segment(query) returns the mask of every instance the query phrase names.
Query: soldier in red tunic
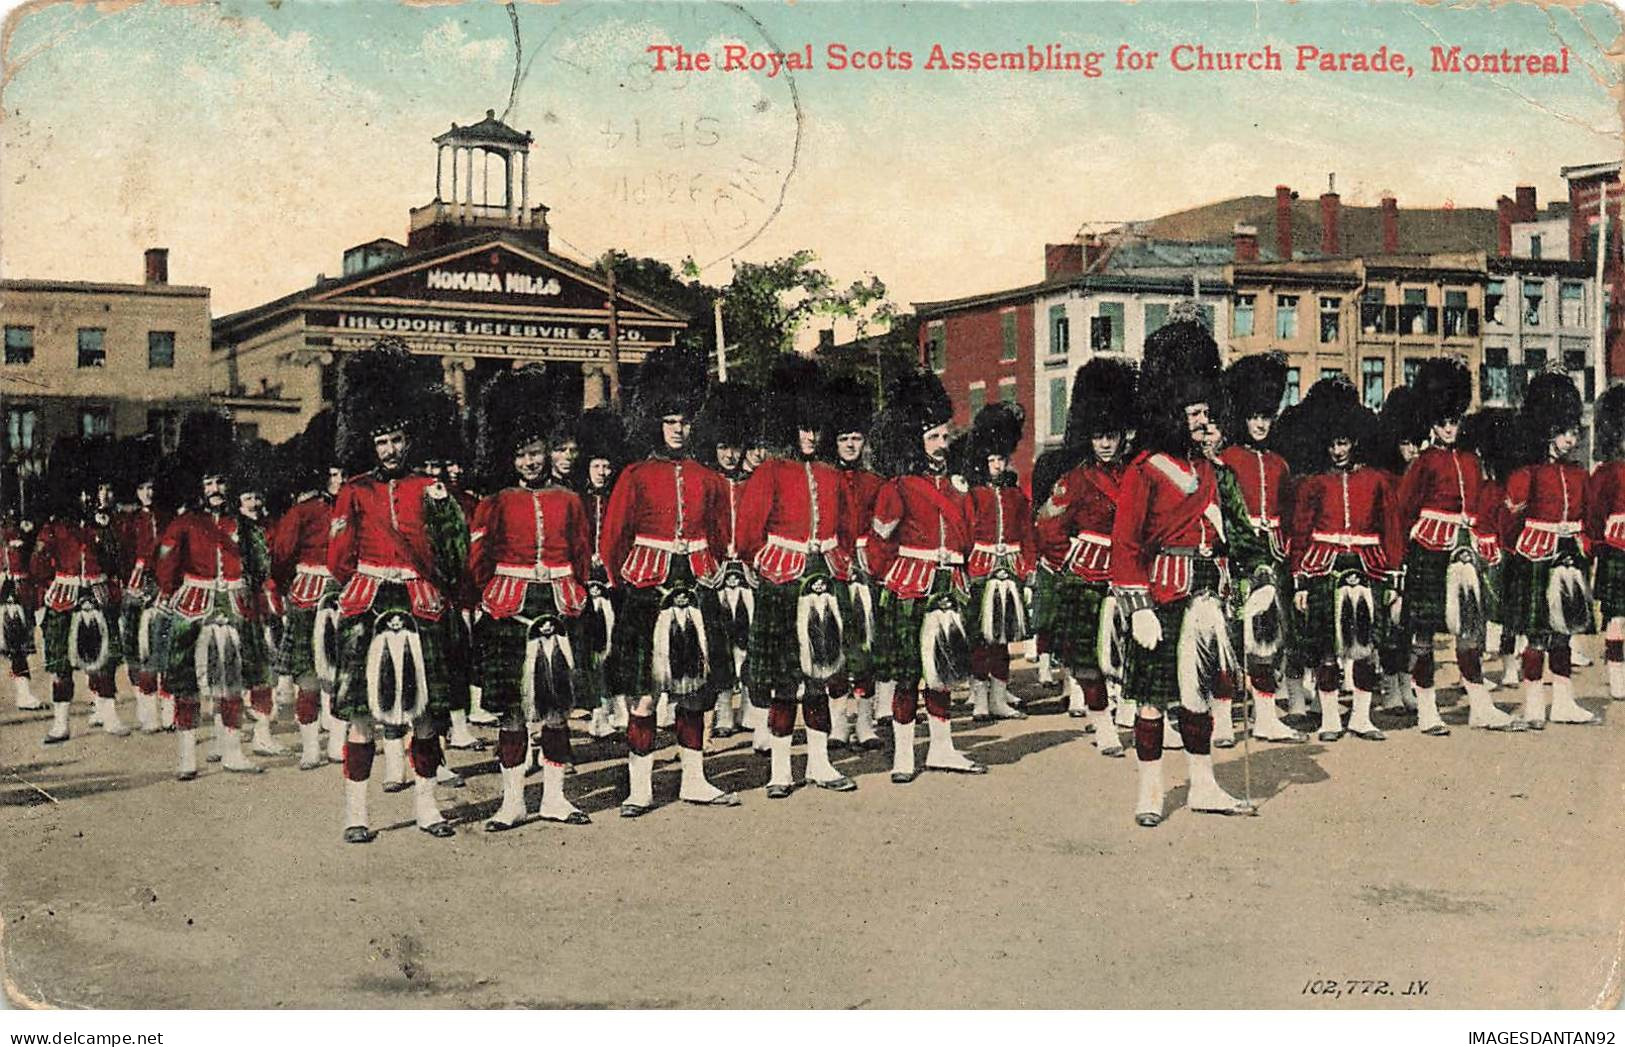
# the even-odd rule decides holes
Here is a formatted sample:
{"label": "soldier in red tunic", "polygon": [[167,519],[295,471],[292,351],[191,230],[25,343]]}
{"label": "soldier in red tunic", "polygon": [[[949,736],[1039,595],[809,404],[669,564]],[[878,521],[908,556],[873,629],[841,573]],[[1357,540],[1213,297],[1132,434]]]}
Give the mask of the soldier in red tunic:
{"label": "soldier in red tunic", "polygon": [[[1426,437],[1426,424],[1420,420],[1413,389],[1399,385],[1388,393],[1379,412],[1377,444],[1368,461],[1369,467],[1379,469],[1385,474],[1396,491],[1409,465],[1417,456]],[[1380,707],[1386,711],[1401,712],[1416,706],[1409,680],[1410,641],[1401,621],[1390,622],[1378,656],[1385,679],[1386,698]]]}
{"label": "soldier in red tunic", "polygon": [[875,433],[876,466],[889,479],[877,495],[867,548],[868,567],[884,588],[877,609],[876,676],[896,686],[892,702],[894,750],[891,780],[899,785],[915,780],[914,723],[922,691],[928,715],[929,743],[925,765],[929,770],[982,774],[987,769],[954,748],[950,723],[950,691],[969,674],[969,647],[962,615],[969,598],[964,564],[972,550],[974,529],[968,487],[948,470],[948,427],[952,417],[952,404],[936,375],[918,370],[899,377],[888,390]]}
{"label": "soldier in red tunic", "polygon": [[664,693],[677,707],[675,722],[682,767],[679,799],[701,805],[738,806],[738,796],[715,787],[704,775],[703,753],[704,717],[716,700],[713,659],[726,656],[726,641],[716,619],[701,608],[713,607],[730,541],[725,480],[689,456],[692,421],[703,402],[706,379],[705,356],[692,350],[664,349],[651,354],[640,369],[633,404],[639,442],[650,448],[648,457],[628,465],[620,474],[606,510],[599,550],[612,584],[623,589],[609,666],[610,686],[617,695],[634,700],[627,732],[630,789],[620,813],[635,818],[651,810],[656,697]]}
{"label": "soldier in red tunic", "polygon": [[455,834],[441,813],[433,789],[443,757],[437,724],[450,710],[444,650],[467,555],[468,532],[458,503],[443,483],[410,468],[412,435],[424,427],[440,371],[432,360],[412,356],[403,343],[386,339],[370,350],[349,356],[342,374],[337,419],[339,461],[353,469],[372,461],[372,470],[354,475],[340,489],[331,518],[327,565],[341,591],[338,599],[340,660],[333,712],[349,724],[345,753],[346,842],[369,843],[377,834],[368,826],[367,791],[374,754],[374,727],[398,736],[410,731],[416,823],[421,831],[441,839]]}
{"label": "soldier in red tunic", "polygon": [[0,656],[4,656],[13,682],[16,706],[19,711],[37,711],[47,707],[32,693],[29,660],[35,649],[34,596],[28,574],[29,547],[31,535],[24,527],[24,502],[21,478],[16,467],[6,466],[0,474],[0,556]]}
{"label": "soldier in red tunic", "polygon": [[728,737],[735,733],[734,697],[737,693],[740,704],[739,726],[755,731],[753,742],[760,752],[769,746],[767,718],[753,704],[749,694],[748,656],[759,581],[737,546],[737,528],[743,491],[753,472],[745,463],[745,450],[762,424],[764,390],[739,382],[726,382],[712,387],[696,424],[696,444],[702,455],[713,454],[715,471],[724,479],[729,531],[734,537],[722,566],[724,579],[717,593],[721,622],[728,649],[717,656],[715,667],[719,694],[712,725],[714,737]]}
{"label": "soldier in red tunic", "polygon": [[1542,729],[1548,716],[1542,674],[1548,662],[1552,676],[1550,718],[1553,723],[1588,724],[1600,722],[1576,701],[1572,682],[1571,637],[1593,632],[1590,584],[1589,541],[1585,535],[1587,475],[1584,468],[1570,460],[1577,446],[1582,412],[1581,396],[1570,374],[1546,371],[1530,381],[1519,416],[1523,445],[1539,459],[1513,471],[1506,481],[1506,537],[1509,543],[1502,596],[1504,626],[1528,637],[1522,660],[1524,691],[1523,720],[1533,729]]}
{"label": "soldier in red tunic", "polygon": [[173,697],[169,696],[160,710],[159,677],[162,667],[156,662],[151,630],[158,613],[155,607],[158,586],[152,570],[160,534],[172,516],[172,507],[156,505],[157,476],[162,449],[151,435],[120,440],[115,494],[124,504],[115,520],[119,546],[125,558],[118,571],[125,578],[120,623],[120,637],[130,681],[137,691],[137,723],[142,733],[151,734],[173,724]]}
{"label": "soldier in red tunic", "polygon": [[1378,656],[1389,620],[1391,600],[1396,599],[1403,545],[1394,486],[1387,474],[1364,464],[1366,455],[1376,451],[1377,420],[1347,379],[1317,381],[1296,410],[1291,434],[1281,434],[1297,480],[1288,545],[1295,608],[1302,617],[1303,641],[1314,659],[1322,718],[1319,740],[1329,742],[1339,739],[1344,730],[1338,691],[1345,659],[1353,661],[1354,699],[1347,730],[1361,738],[1380,742],[1386,737],[1370,720],[1373,692],[1380,682]]}
{"label": "soldier in red tunic", "polygon": [[734,540],[739,554],[760,579],[749,639],[753,704],[766,714],[772,770],[766,790],[769,799],[787,798],[795,786],[791,763],[791,745],[798,695],[807,728],[807,779],[822,789],[851,792],[857,785],[829,763],[830,682],[844,671],[844,627],[849,619],[854,539],[841,475],[819,456],[825,422],[822,376],[815,361],[788,354],[775,362],[768,388],[768,430],[780,455],[766,459],[752,472],[740,498]]}
{"label": "soldier in red tunic", "polygon": [[129,734],[107,710],[115,695],[114,670],[121,653],[115,625],[118,596],[116,583],[103,560],[106,549],[94,520],[97,479],[85,443],[73,438],[60,438],[54,446],[47,467],[45,484],[47,521],[41,529],[29,565],[31,588],[42,609],[40,625],[43,642],[45,671],[52,676],[53,723],[45,739],[46,745],[64,742],[69,738],[69,710],[74,691],[74,671],[85,671],[108,734]]}
{"label": "soldier in red tunic", "polygon": [[1424,360],[1416,379],[1418,409],[1430,428],[1431,445],[1412,462],[1399,487],[1400,522],[1409,539],[1404,568],[1403,627],[1410,635],[1412,650],[1412,684],[1418,707],[1418,726],[1424,735],[1443,736],[1450,732],[1438,714],[1434,678],[1433,637],[1445,631],[1456,638],[1458,664],[1470,707],[1469,726],[1493,730],[1520,729],[1514,719],[1494,705],[1483,683],[1482,660],[1487,618],[1476,509],[1482,477],[1478,456],[1456,446],[1462,416],[1471,398],[1471,377],[1461,362],[1443,357]]}
{"label": "soldier in red tunic", "polygon": [[1009,644],[1025,641],[1030,632],[1023,592],[1032,582],[1037,558],[1031,506],[1009,462],[1021,439],[1026,417],[1018,405],[995,402],[980,409],[964,442],[962,474],[970,486],[971,516],[973,521],[972,550],[966,565],[970,588],[971,688],[974,721],[983,723],[1001,719],[1023,719],[1027,716],[1009,703]]}
{"label": "soldier in red tunic", "polygon": [[[1265,538],[1269,555],[1254,577],[1235,579],[1238,603],[1243,609],[1242,647],[1247,685],[1253,690],[1255,722],[1250,726],[1256,739],[1283,742],[1303,742],[1306,736],[1282,723],[1275,703],[1282,665],[1294,645],[1291,615],[1286,610],[1292,584],[1286,568],[1286,546],[1281,515],[1289,471],[1286,460],[1272,448],[1272,432],[1284,393],[1287,374],[1286,360],[1280,353],[1260,353],[1236,359],[1225,374],[1231,420],[1226,434],[1232,441],[1220,454],[1220,460],[1235,473],[1251,526]],[[1215,696],[1213,746],[1227,748],[1234,746],[1233,699]],[[1260,630],[1261,615],[1269,619],[1274,627]]]}
{"label": "soldier in red tunic", "polygon": [[[876,723],[889,709],[889,697],[883,713],[878,713],[874,672],[875,596],[865,554],[875,502],[884,480],[863,465],[873,409],[872,388],[855,378],[837,378],[825,386],[826,417],[823,458],[833,463],[843,487],[848,521],[846,527],[855,540],[853,571],[848,593],[851,612],[845,624],[845,671],[831,682],[831,748],[841,748],[853,740],[864,749],[875,750],[885,747],[876,730]],[[849,715],[846,705],[855,706]]]}
{"label": "soldier in red tunic", "polygon": [[194,500],[188,510],[175,517],[162,532],[153,568],[165,617],[159,624],[165,684],[175,697],[178,738],[177,778],[184,781],[197,777],[195,735],[204,696],[213,702],[216,719],[216,749],[225,771],[256,774],[263,770],[243,756],[240,736],[246,673],[263,655],[252,590],[246,571],[243,524],[228,486],[233,448],[230,418],[215,412],[201,412],[184,418],[180,434],[178,481]]}
{"label": "soldier in red tunic", "polygon": [[1051,651],[1068,675],[1067,685],[1093,728],[1095,748],[1106,757],[1121,758],[1125,752],[1109,710],[1108,667],[1119,620],[1110,592],[1111,535],[1129,457],[1128,440],[1136,425],[1135,373],[1131,364],[1099,357],[1080,367],[1074,379],[1067,430],[1069,440],[1084,446],[1066,448],[1064,454],[1079,462],[1054,482],[1036,516],[1037,551],[1050,576],[1038,584],[1043,613],[1050,619]]}
{"label": "soldier in red tunic", "polygon": [[598,739],[625,729],[628,712],[624,700],[617,703],[608,686],[606,668],[620,596],[612,586],[599,550],[605,514],[617,472],[625,462],[624,433],[620,418],[611,407],[601,406],[583,413],[576,428],[582,466],[576,482],[587,520],[590,557],[587,587],[589,600],[581,619],[581,645],[576,654],[584,697],[594,707],[588,733]]}
{"label": "soldier in red tunic", "polygon": [[1588,481],[1586,496],[1586,533],[1596,558],[1596,575],[1594,591],[1604,625],[1604,653],[1609,692],[1613,701],[1625,700],[1625,386],[1614,385],[1605,392],[1595,406],[1595,441],[1592,453],[1598,462]]}
{"label": "soldier in red tunic", "polygon": [[474,649],[482,685],[482,705],[500,718],[497,751],[503,786],[502,805],[486,826],[488,832],[507,831],[527,817],[523,788],[529,723],[539,723],[543,781],[541,820],[586,825],[590,819],[564,796],[565,766],[571,761],[567,716],[574,705],[581,615],[587,604],[590,554],[588,523],[579,497],[550,463],[554,451],[576,445],[568,387],[537,365],[498,373],[482,390],[478,415],[478,474],[485,489],[495,491],[478,503],[471,528],[467,572],[479,599],[479,619],[474,626]]}
{"label": "soldier in red tunic", "polygon": [[277,708],[272,656],[280,646],[286,604],[271,572],[270,531],[275,528],[270,509],[272,497],[281,498],[281,454],[262,439],[239,441],[234,449],[234,465],[227,484],[237,504],[238,540],[243,555],[244,575],[250,591],[251,623],[256,642],[244,645],[244,682],[247,693],[247,708],[255,723],[250,748],[255,755],[280,756],[288,751],[271,734]]}
{"label": "soldier in red tunic", "polygon": [[1224,404],[1217,346],[1196,319],[1179,319],[1158,330],[1146,342],[1139,389],[1142,451],[1127,470],[1113,528],[1111,570],[1114,597],[1130,620],[1134,642],[1127,655],[1125,698],[1137,702],[1135,733],[1140,782],[1135,821],[1144,828],[1159,825],[1165,816],[1161,763],[1165,715],[1175,715],[1190,767],[1189,808],[1196,812],[1234,814],[1247,808],[1218,785],[1213,774],[1211,751],[1213,716],[1211,703],[1237,665],[1226,622],[1225,601],[1228,596],[1226,548],[1250,527],[1241,505],[1227,511],[1216,472],[1201,448]]}

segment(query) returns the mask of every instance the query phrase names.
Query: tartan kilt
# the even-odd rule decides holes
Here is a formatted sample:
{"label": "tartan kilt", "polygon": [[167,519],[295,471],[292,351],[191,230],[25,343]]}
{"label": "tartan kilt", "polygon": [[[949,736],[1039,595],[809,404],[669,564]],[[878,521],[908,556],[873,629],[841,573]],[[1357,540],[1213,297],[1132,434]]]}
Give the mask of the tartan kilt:
{"label": "tartan kilt", "polygon": [[904,688],[917,687],[923,675],[920,651],[920,638],[926,615],[933,601],[942,598],[953,599],[963,614],[966,598],[954,587],[952,569],[939,569],[935,575],[930,593],[926,596],[914,599],[900,598],[888,589],[882,588],[876,611],[876,633],[873,655],[875,680],[892,681]]}
{"label": "tartan kilt", "polygon": [[821,557],[809,557],[806,569],[801,578],[782,584],[775,584],[764,578],[757,589],[746,664],[753,691],[764,702],[771,700],[773,692],[793,691],[800,683],[811,681],[801,672],[798,606],[804,587],[822,578],[836,598],[843,627],[843,654],[848,645],[845,638],[851,627],[852,609],[848,588],[834,578]]}
{"label": "tartan kilt", "polygon": [[875,618],[874,629],[878,635],[878,597],[875,586],[866,580],[856,578],[850,583],[840,583],[846,590],[846,601],[843,605],[845,652],[845,676],[854,683],[870,683],[874,678],[874,646],[878,641],[878,636],[872,641],[866,640],[863,629],[857,619],[858,609],[851,596],[851,586],[862,585],[869,593],[869,605]]}
{"label": "tartan kilt", "polygon": [[587,699],[582,683],[586,671],[579,618],[559,616],[551,584],[529,584],[520,608],[513,616],[500,619],[484,616],[473,627],[471,660],[483,682],[481,696],[482,709],[499,715],[522,709],[522,683],[531,622],[545,616],[554,616],[570,645],[574,671],[571,675],[571,691],[566,700],[549,703],[539,700],[535,711],[540,715],[551,712],[566,714],[573,708],[591,708],[597,701]]}
{"label": "tartan kilt", "polygon": [[470,626],[456,607],[451,605],[447,610],[440,624],[443,628],[445,646],[443,656],[445,666],[447,695],[444,712],[436,714],[441,718],[441,734],[449,730],[449,713],[455,711],[468,712],[472,705],[472,687],[481,684],[478,659],[475,658]]}
{"label": "tartan kilt", "polygon": [[[1190,596],[1151,607],[1161,625],[1162,639],[1154,649],[1146,649],[1130,636],[1125,643],[1124,695],[1126,699],[1154,706],[1165,711],[1181,707],[1178,664],[1179,660],[1179,640],[1185,614],[1191,602]],[[1192,566],[1192,594],[1207,590],[1218,591],[1221,580],[1218,566],[1212,560],[1194,560]]]}
{"label": "tartan kilt", "polygon": [[[36,619],[33,609],[26,602],[12,601],[20,613],[21,627],[17,631],[15,648],[7,652],[8,657],[20,656],[25,658],[36,650],[35,636],[36,626]],[[0,605],[9,601],[6,599],[0,599]]]}
{"label": "tartan kilt", "polygon": [[1310,666],[1338,659],[1336,628],[1336,603],[1339,578],[1346,572],[1360,573],[1372,589],[1374,609],[1373,630],[1373,651],[1385,651],[1391,642],[1392,620],[1386,604],[1389,587],[1383,581],[1366,576],[1359,557],[1344,553],[1335,558],[1331,571],[1324,575],[1309,579],[1307,587],[1307,611],[1301,624],[1303,649],[1310,659]]}
{"label": "tartan kilt", "polygon": [[1030,618],[1030,628],[1034,636],[1046,636],[1053,633],[1058,611],[1057,602],[1061,584],[1070,574],[1063,575],[1041,564],[1036,570],[1032,590],[1033,594]]}
{"label": "tartan kilt", "polygon": [[[1446,631],[1446,577],[1453,552],[1431,550],[1414,543],[1407,551],[1404,563],[1404,599],[1402,615],[1404,631],[1419,639],[1428,639]],[[1481,565],[1480,580],[1485,581]]]}
{"label": "tartan kilt", "polygon": [[715,703],[719,659],[730,657],[727,638],[720,624],[719,603],[715,591],[700,587],[694,579],[686,557],[673,556],[665,584],[624,590],[606,670],[611,694],[631,696],[654,695],[653,664],[654,632],[663,596],[675,587],[693,586],[699,590],[699,601],[708,655],[709,682],[693,694],[672,696],[678,707],[689,710],[709,711]]}
{"label": "tartan kilt", "polygon": [[1102,606],[1109,593],[1109,583],[1088,581],[1070,574],[1056,576],[1051,588],[1050,602],[1053,615],[1050,632],[1052,654],[1066,669],[1074,673],[1087,670],[1100,671],[1099,646],[1099,628]]}
{"label": "tartan kilt", "polygon": [[148,658],[143,661],[140,656],[140,619],[147,609],[153,607],[156,595],[156,586],[147,586],[140,590],[126,590],[122,599],[118,623],[119,638],[124,661],[133,680],[136,674],[143,672],[158,672],[162,670],[156,643],[149,642]]}
{"label": "tartan kilt", "polygon": [[[1292,602],[1293,585],[1284,563],[1270,562],[1266,566],[1271,584],[1276,587],[1278,615],[1282,631],[1279,650],[1271,664],[1279,665],[1295,654],[1306,659],[1314,658],[1313,640],[1303,637],[1304,623],[1300,623]],[[1255,588],[1255,578],[1249,574],[1238,574],[1233,580],[1230,604],[1232,623],[1232,639],[1236,652],[1244,664],[1253,665],[1255,660],[1244,648],[1244,609]]]}
{"label": "tartan kilt", "polygon": [[218,617],[228,619],[237,629],[244,688],[264,685],[263,676],[267,663],[264,635],[259,623],[247,620],[237,613],[234,593],[227,591],[218,591],[213,595],[211,610],[192,620],[167,611],[166,638],[162,654],[164,684],[167,690],[179,696],[193,697],[199,693],[199,686],[195,656],[197,643],[206,621]]}
{"label": "tartan kilt", "polygon": [[1596,574],[1593,595],[1600,605],[1602,616],[1605,620],[1625,616],[1625,552],[1608,547],[1603,547],[1596,559]]}
{"label": "tartan kilt", "polygon": [[[371,607],[359,614],[341,619],[339,625],[339,659],[337,689],[332,699],[332,713],[343,721],[370,715],[366,665],[368,650],[383,617],[397,613],[412,619],[411,601],[406,587],[401,583],[381,581]],[[446,693],[447,679],[444,652],[448,618],[457,614],[449,604],[441,621],[416,619],[428,689],[427,714],[438,718],[449,715]]]}
{"label": "tartan kilt", "polygon": [[272,668],[276,675],[295,678],[308,677],[316,675],[314,659],[314,641],[317,609],[289,606],[285,615],[281,641],[273,655]]}
{"label": "tartan kilt", "polygon": [[[1548,636],[1554,633],[1547,598],[1548,589],[1557,560],[1533,561],[1515,553],[1510,553],[1503,558],[1503,579],[1506,590],[1503,597],[1501,621],[1504,629],[1533,638]],[[1559,557],[1572,556],[1574,565],[1584,574],[1589,574],[1589,564],[1572,540],[1566,540],[1559,545]],[[1589,605],[1582,629],[1562,635],[1576,635],[1594,632]]]}
{"label": "tartan kilt", "polygon": [[[982,624],[990,581],[1001,572],[1002,568],[996,568],[992,575],[970,581],[969,589],[970,595],[968,607],[965,612],[965,630],[973,646],[987,646]],[[1034,635],[1030,614],[1027,608],[1022,607],[1026,630],[1021,635],[1009,637],[1009,643],[1019,643]],[[1011,577],[1015,579],[1019,599],[1021,595],[1022,583],[1012,570]]]}
{"label": "tartan kilt", "polygon": [[[59,611],[46,608],[40,618],[40,629],[44,652],[43,667],[47,674],[65,677],[73,672],[69,646],[74,609]],[[119,624],[117,612],[104,606],[103,610],[108,624],[108,657],[103,672],[111,673],[121,664],[123,656],[119,633]]]}
{"label": "tartan kilt", "polygon": [[[613,692],[610,688],[605,655],[596,650],[586,650],[589,645],[587,619],[592,612],[590,605],[578,619],[578,633],[580,644],[576,651],[578,674],[578,705],[584,702],[592,707],[611,697]],[[622,590],[610,588],[605,590],[613,613],[617,622],[623,606]],[[482,708],[484,703],[482,688]],[[482,660],[476,657],[476,663]]]}

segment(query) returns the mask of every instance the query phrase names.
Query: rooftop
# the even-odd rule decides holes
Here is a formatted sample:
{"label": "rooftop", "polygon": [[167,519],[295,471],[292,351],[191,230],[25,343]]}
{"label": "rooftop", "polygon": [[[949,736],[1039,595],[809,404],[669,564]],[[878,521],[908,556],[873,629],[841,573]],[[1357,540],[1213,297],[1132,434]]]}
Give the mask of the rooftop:
{"label": "rooftop", "polygon": [[493,109],[487,109],[485,118],[475,124],[463,127],[453,123],[450,130],[432,139],[437,144],[477,145],[489,143],[523,145],[528,146],[534,140],[529,133],[517,131],[496,117]]}

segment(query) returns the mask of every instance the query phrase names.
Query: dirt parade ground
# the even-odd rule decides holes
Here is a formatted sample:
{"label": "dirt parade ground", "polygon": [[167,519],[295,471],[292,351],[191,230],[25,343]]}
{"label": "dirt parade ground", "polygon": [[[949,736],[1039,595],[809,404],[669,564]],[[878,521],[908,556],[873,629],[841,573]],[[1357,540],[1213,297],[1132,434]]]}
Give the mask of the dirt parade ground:
{"label": "dirt parade ground", "polygon": [[[452,753],[469,786],[439,793],[458,834],[440,841],[415,830],[409,793],[371,796],[378,840],[367,847],[342,844],[340,768],[299,772],[294,755],[265,761],[269,774],[241,777],[208,763],[198,781],[176,782],[172,735],[113,738],[85,726],[83,702],[68,745],[41,747],[49,714],[0,712],[0,894],[8,991],[14,1004],[106,1008],[398,1008],[587,1007],[682,1008],[1579,1008],[1611,1005],[1617,997],[1625,896],[1625,703],[1581,697],[1605,724],[1507,735],[1467,729],[1465,704],[1446,707],[1449,738],[1420,737],[1410,716],[1379,715],[1390,740],[1254,746],[1250,768],[1259,818],[1202,817],[1184,809],[1184,755],[1168,757],[1170,819],[1154,831],[1134,825],[1134,761],[1101,758],[1057,695],[1022,670],[1014,685],[1035,715],[986,727],[956,719],[959,743],[992,770],[983,778],[931,773],[904,787],[889,783],[887,752],[849,752],[836,761],[861,787],[852,795],[802,788],[781,802],[763,796],[769,768],[743,735],[712,742],[711,776],[745,796],[742,809],[703,809],[677,803],[675,748],[660,750],[654,813],[633,821],[616,815],[626,784],[622,742],[576,736],[578,767],[567,788],[595,820],[586,828],[537,823],[497,836],[482,831],[500,793],[490,753]],[[1218,754],[1220,784],[1243,791],[1243,748]],[[1597,665],[1580,673],[1581,696],[1605,694]],[[278,735],[296,746],[287,710]]]}

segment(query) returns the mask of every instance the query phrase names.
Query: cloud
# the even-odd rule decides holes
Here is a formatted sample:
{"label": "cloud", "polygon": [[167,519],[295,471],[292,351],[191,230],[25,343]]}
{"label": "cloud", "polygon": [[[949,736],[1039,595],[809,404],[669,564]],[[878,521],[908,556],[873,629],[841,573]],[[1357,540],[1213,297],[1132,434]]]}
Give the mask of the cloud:
{"label": "cloud", "polygon": [[455,63],[473,66],[483,77],[493,76],[505,66],[511,66],[513,47],[512,39],[503,38],[471,39],[462,24],[457,19],[447,19],[423,34],[420,49],[421,57],[430,64]]}

